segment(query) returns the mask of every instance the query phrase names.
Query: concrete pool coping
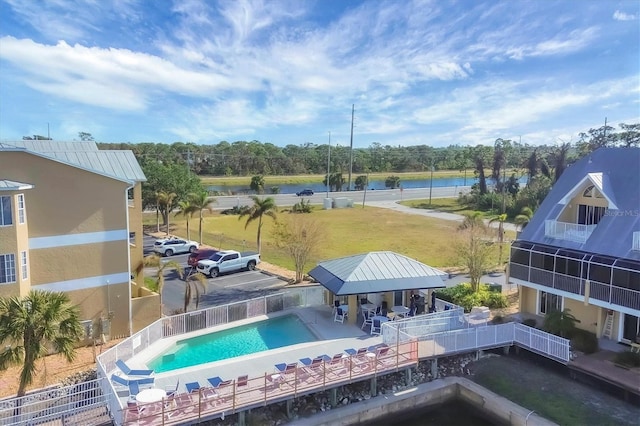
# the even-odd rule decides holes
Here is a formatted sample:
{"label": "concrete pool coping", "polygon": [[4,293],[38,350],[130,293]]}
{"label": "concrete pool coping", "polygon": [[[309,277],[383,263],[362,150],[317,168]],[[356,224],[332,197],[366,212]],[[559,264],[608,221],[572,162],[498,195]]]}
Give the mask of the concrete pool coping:
{"label": "concrete pool coping", "polygon": [[179,378],[180,382],[180,390],[184,389],[184,383],[197,382],[204,386],[208,384],[207,378],[218,376],[224,380],[235,379],[239,376],[260,377],[274,372],[276,364],[298,362],[301,358],[312,357],[324,354],[331,356],[337,353],[343,353],[344,349],[366,347],[382,343],[382,337],[371,335],[352,324],[334,322],[331,308],[327,306],[316,306],[312,307],[294,308],[267,315],[263,315],[218,326],[166,338],[154,343],[126,362],[134,366],[141,366],[168,349],[177,341],[256,322],[291,314],[297,315],[319,340],[246,355],[155,374],[155,388],[174,387]]}

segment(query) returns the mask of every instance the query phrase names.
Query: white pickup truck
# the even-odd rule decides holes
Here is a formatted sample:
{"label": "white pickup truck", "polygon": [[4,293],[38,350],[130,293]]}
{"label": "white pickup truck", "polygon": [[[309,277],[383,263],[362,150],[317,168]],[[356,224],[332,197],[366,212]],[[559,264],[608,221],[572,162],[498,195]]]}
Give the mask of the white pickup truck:
{"label": "white pickup truck", "polygon": [[249,270],[253,270],[260,261],[260,257],[259,253],[253,252],[240,252],[229,250],[225,251],[219,251],[208,259],[204,259],[198,262],[196,269],[199,272],[210,277],[215,277],[222,273],[226,273],[233,272],[245,269]]}

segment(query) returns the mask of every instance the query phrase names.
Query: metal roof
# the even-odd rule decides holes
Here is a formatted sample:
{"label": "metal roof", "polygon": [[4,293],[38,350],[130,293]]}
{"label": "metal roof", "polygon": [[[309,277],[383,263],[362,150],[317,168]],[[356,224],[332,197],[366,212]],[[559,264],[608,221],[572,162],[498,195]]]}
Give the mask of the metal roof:
{"label": "metal roof", "polygon": [[43,153],[59,151],[98,151],[99,149],[95,141],[65,141],[43,140],[19,140],[17,141],[13,141],[7,142],[8,144],[28,149],[28,150]]}
{"label": "metal roof", "polygon": [[144,182],[146,178],[132,151],[126,150],[98,150],[95,142],[66,142],[45,140],[33,141],[19,141],[3,142],[0,146],[0,151],[7,150],[25,149],[59,161],[86,169],[101,174],[117,178],[122,180]]}
{"label": "metal roof", "polygon": [[8,180],[0,180],[0,191],[15,191],[19,190],[32,189],[33,185],[31,184]]}
{"label": "metal roof", "polygon": [[[549,193],[519,236],[519,240],[599,254],[622,258],[640,260],[640,251],[632,250],[633,232],[640,232],[640,174],[638,170],[640,166],[640,148],[601,148],[568,167]],[[607,212],[601,219],[585,243],[557,239],[545,236],[545,220],[557,220],[566,207],[567,194],[575,193],[580,184],[588,181],[594,184],[610,204]]]}
{"label": "metal roof", "polygon": [[337,295],[362,294],[415,289],[440,288],[445,286],[443,279],[449,275],[442,271],[424,264],[418,261],[390,251],[379,251],[321,262],[309,272],[309,275],[333,293]]}

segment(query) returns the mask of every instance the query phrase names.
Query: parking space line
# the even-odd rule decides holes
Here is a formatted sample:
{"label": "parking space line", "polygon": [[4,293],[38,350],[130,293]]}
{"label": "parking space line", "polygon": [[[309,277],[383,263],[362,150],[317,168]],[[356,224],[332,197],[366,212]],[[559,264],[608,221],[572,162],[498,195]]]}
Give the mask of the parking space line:
{"label": "parking space line", "polygon": [[248,281],[241,283],[223,286],[226,288],[235,287],[258,282],[272,280],[275,278],[273,277],[266,277],[268,278],[257,279],[259,280]]}

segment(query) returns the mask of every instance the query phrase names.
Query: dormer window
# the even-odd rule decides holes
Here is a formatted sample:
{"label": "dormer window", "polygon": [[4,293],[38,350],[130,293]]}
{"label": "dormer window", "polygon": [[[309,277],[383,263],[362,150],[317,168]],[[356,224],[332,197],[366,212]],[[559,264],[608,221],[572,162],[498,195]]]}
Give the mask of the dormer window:
{"label": "dormer window", "polygon": [[585,190],[583,194],[584,197],[593,197],[594,191],[594,186],[592,185],[585,189]]}

